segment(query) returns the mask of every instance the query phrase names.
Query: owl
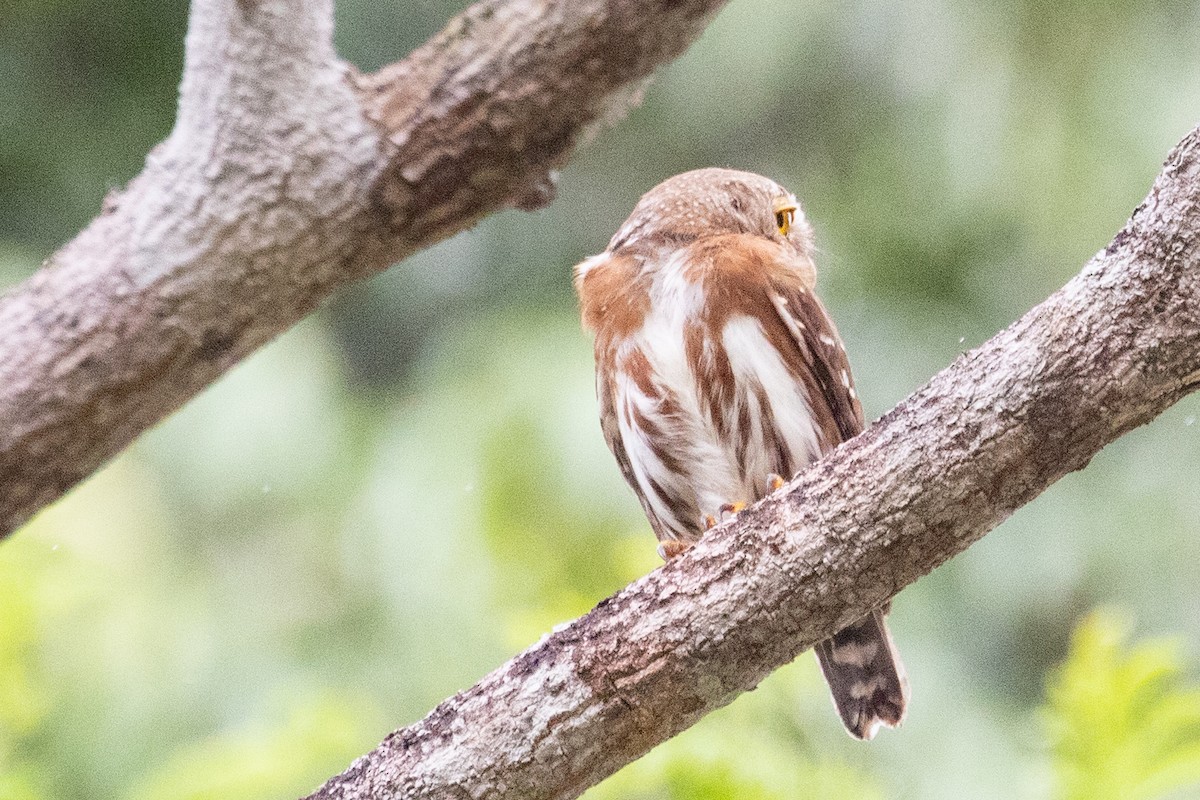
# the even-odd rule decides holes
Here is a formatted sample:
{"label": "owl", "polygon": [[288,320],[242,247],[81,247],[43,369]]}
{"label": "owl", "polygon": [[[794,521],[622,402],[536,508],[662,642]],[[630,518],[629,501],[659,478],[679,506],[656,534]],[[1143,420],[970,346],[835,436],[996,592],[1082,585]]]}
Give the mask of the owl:
{"label": "owl", "polygon": [[[594,335],[597,392],[602,432],[623,476],[637,496],[659,541],[658,550],[665,560],[680,554],[718,522],[781,486],[783,482],[863,429],[863,415],[840,336],[815,291],[813,233],[794,195],[767,177],[725,169],[700,169],[670,178],[645,194],[603,252],[578,264],[574,272],[584,327]],[[905,714],[908,695],[907,678],[885,623],[886,608],[876,610],[815,646],[816,654],[842,721],[852,736],[870,740],[881,726],[898,726]]]}

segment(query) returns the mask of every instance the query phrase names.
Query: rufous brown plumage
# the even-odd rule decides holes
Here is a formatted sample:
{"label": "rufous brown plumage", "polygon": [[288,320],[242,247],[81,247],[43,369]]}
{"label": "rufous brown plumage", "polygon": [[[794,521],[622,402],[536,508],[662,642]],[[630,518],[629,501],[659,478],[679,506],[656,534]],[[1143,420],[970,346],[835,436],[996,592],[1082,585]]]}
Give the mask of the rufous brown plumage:
{"label": "rufous brown plumage", "polygon": [[[637,495],[667,559],[683,551],[722,517],[754,502],[863,428],[863,416],[842,342],[815,289],[813,233],[794,196],[773,181],[753,173],[704,168],[671,178],[645,194],[603,252],[579,264],[575,276],[584,325],[594,335],[597,385],[602,431],[624,477]],[[816,652],[842,720],[852,735],[869,740],[881,726],[896,726],[904,717],[908,691],[904,672],[884,620],[885,610],[880,608],[817,645]]]}

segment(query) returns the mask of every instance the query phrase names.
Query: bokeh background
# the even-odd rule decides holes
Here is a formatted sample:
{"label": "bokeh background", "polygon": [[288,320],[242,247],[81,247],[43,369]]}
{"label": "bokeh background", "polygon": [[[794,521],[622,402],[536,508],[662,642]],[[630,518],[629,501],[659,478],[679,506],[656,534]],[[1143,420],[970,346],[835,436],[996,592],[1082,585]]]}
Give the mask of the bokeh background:
{"label": "bokeh background", "polygon": [[[571,265],[602,248],[643,191],[675,172],[711,164],[761,171],[794,188],[820,239],[820,286],[847,343],[868,417],[877,417],[956,357],[1043,300],[1106,244],[1145,195],[1168,150],[1200,119],[1200,5],[1185,3],[778,2],[734,0],[693,48],[658,74],[641,107],[582,151],[562,174],[558,201],[539,213],[506,212],[351,289],[237,368],[0,547],[0,798],[294,798],[563,622],[657,565],[651,533],[604,447],[595,417],[590,344],[577,325]],[[906,726],[863,746],[842,734],[810,654],[588,794],[587,798],[899,798],[1200,797],[1200,700],[1197,691],[1200,398],[1191,398],[1113,445],[957,559],[901,593],[892,620],[914,687]],[[127,181],[171,127],[188,9],[180,0],[8,0],[0,16],[0,289],[15,285],[95,214],[106,191]],[[398,58],[438,30],[464,2],[339,0],[339,50],[365,70]]]}

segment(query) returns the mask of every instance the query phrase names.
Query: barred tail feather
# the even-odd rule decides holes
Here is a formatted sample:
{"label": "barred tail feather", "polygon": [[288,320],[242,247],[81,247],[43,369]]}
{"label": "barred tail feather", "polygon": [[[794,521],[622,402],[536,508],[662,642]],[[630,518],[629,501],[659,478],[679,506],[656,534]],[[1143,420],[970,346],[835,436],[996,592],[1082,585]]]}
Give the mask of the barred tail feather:
{"label": "barred tail feather", "polygon": [[906,675],[887,628],[882,610],[875,611],[818,644],[815,649],[822,670],[830,688],[835,706],[849,733],[858,739],[871,740],[881,726],[894,727],[903,722],[909,693]]}

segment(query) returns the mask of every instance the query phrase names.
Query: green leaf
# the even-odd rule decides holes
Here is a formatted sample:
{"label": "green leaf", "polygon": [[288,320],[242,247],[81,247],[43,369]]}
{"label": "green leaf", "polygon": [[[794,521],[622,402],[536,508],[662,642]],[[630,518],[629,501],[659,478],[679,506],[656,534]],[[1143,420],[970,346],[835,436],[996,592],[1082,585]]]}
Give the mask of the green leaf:
{"label": "green leaf", "polygon": [[1149,800],[1168,797],[1179,790],[1200,788],[1200,690],[1183,684],[1178,641],[1165,639],[1151,640],[1126,646],[1130,623],[1111,613],[1100,611],[1086,618],[1075,632],[1067,660],[1052,675],[1048,689],[1048,703],[1044,710],[1054,766],[1055,797],[1065,800]]}

